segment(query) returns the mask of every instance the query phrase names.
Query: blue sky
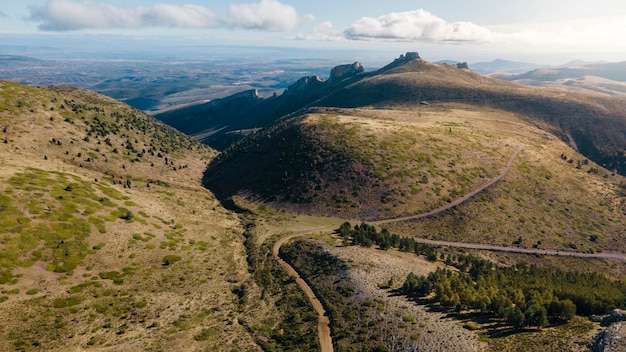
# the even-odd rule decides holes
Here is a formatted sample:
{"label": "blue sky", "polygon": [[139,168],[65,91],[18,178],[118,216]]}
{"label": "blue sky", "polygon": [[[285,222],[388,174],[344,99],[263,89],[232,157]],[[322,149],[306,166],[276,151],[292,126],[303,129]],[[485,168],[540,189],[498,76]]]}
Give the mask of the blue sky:
{"label": "blue sky", "polygon": [[207,45],[244,45],[384,51],[416,51],[433,58],[465,58],[469,61],[500,58],[537,61],[555,61],[571,59],[626,61],[626,2],[622,0],[540,0],[511,1],[483,0],[462,1],[360,0],[230,0],[226,1],[190,0],[22,0],[0,2],[0,45],[8,40],[31,40],[35,38],[61,44],[65,38],[88,41],[92,38],[111,38],[111,45],[128,41],[135,43],[189,43]]}

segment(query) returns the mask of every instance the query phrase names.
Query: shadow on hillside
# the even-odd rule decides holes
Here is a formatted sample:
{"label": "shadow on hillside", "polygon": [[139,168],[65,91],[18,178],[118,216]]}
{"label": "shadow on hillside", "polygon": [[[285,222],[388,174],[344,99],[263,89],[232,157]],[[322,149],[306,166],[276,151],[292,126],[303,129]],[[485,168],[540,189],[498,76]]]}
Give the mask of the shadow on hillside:
{"label": "shadow on hillside", "polygon": [[505,323],[504,319],[498,318],[488,313],[483,313],[476,311],[464,311],[458,312],[452,309],[440,306],[433,298],[417,297],[409,298],[403,293],[401,289],[388,290],[388,296],[393,297],[403,297],[409,301],[425,308],[425,311],[431,313],[440,313],[445,315],[439,319],[452,319],[462,323],[462,327],[471,331],[479,331],[484,334],[490,339],[504,338],[521,333],[528,333],[541,331],[541,329],[528,327],[522,328],[515,328],[510,326]]}

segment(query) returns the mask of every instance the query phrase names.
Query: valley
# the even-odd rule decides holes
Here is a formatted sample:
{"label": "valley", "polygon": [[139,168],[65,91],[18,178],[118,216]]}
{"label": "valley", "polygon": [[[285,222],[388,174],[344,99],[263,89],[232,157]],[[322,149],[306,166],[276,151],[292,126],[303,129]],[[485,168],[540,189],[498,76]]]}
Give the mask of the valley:
{"label": "valley", "polygon": [[[623,277],[626,272],[626,179],[624,175],[626,115],[622,98],[522,85],[480,75],[459,65],[429,63],[408,52],[380,69],[366,72],[359,63],[335,66],[328,79],[310,76],[293,83],[280,95],[239,94],[203,104],[179,107],[156,116],[187,135],[121,102],[84,90],[66,87],[34,87],[0,81],[0,312],[8,318],[0,327],[0,349],[41,350],[94,349],[98,350],[343,351],[497,351],[590,350],[608,327],[588,316],[626,307]],[[505,278],[517,270],[545,282],[517,289],[496,286],[494,277]],[[542,279],[544,274],[554,278],[570,278],[581,290]],[[578,311],[566,317],[554,313],[559,302]],[[418,289],[407,290],[410,273],[423,278]],[[586,300],[590,289],[585,277],[596,283],[595,301]],[[510,314],[515,309],[529,318],[514,324]],[[544,321],[530,319],[543,308],[546,312]],[[481,265],[489,266],[483,277],[473,276]],[[457,292],[445,281],[434,281],[439,275],[453,281]],[[204,145],[190,136],[203,135]]]}

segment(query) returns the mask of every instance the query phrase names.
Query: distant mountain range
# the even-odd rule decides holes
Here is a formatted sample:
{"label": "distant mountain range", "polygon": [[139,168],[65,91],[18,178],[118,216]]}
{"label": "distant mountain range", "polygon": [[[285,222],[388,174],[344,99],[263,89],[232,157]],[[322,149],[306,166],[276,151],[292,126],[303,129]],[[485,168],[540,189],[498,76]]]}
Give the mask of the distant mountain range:
{"label": "distant mountain range", "polygon": [[612,96],[626,97],[626,62],[614,63],[596,63],[572,62],[565,66],[548,68],[538,68],[527,72],[519,73],[495,73],[490,76],[534,86],[561,88],[601,94]]}
{"label": "distant mountain range", "polygon": [[584,64],[583,65],[551,68],[538,68],[524,73],[507,75],[503,74],[494,75],[494,77],[510,80],[524,80],[547,81],[556,81],[564,79],[569,79],[580,78],[586,76],[594,76],[615,81],[626,82],[626,62],[618,63]]}
{"label": "distant mountain range", "polygon": [[626,130],[626,115],[622,100],[557,91],[547,91],[481,75],[470,70],[460,69],[455,65],[441,64],[432,64],[413,56],[403,56],[383,68],[372,72],[365,72],[358,63],[339,66],[332,70],[328,81],[316,76],[305,77],[290,86],[283,94],[264,99],[251,91],[208,103],[170,111],[155,117],[188,134],[193,135],[221,151],[246,135],[286,117],[312,107],[332,107],[353,108],[369,106],[379,107],[461,102],[470,105],[499,109],[524,115],[529,120],[554,134],[591,159],[608,168],[626,174],[626,157],[623,152],[626,145],[626,136],[620,132]]}
{"label": "distant mountain range", "polygon": [[[523,62],[519,62],[499,59],[487,62],[478,62],[469,64],[469,67],[473,70],[481,74],[487,75],[498,72],[503,73],[522,73],[545,66],[537,64]],[[459,63],[458,61],[450,60],[442,60],[435,63],[455,64]]]}

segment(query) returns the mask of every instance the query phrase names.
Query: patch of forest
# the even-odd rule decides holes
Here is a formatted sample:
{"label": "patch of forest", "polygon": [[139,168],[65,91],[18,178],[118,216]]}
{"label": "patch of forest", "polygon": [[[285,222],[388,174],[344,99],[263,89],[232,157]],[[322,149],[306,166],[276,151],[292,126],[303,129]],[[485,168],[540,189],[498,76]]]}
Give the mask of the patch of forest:
{"label": "patch of forest", "polygon": [[[248,263],[252,281],[247,281],[235,287],[232,291],[239,297],[240,312],[244,313],[239,321],[253,337],[262,350],[275,352],[286,351],[307,351],[320,350],[317,330],[318,317],[307,298],[299,288],[295,280],[291,277],[287,273],[272,256],[272,247],[273,241],[268,241],[259,246],[256,228],[253,221],[246,219],[245,241]],[[258,297],[256,292],[258,287],[261,291]]]}
{"label": "patch of forest", "polygon": [[521,263],[511,266],[498,266],[491,262],[468,255],[439,256],[435,248],[429,245],[418,243],[412,238],[398,236],[385,229],[378,231],[374,226],[363,223],[354,227],[346,221],[336,232],[343,238],[344,245],[360,245],[369,247],[376,245],[381,249],[397,248],[402,251],[409,251],[426,256],[428,260],[435,261],[440,258],[450,267],[458,270],[438,269],[426,276],[420,276],[410,273],[399,291],[411,299],[437,305],[441,308],[453,312],[472,311],[498,319],[506,325],[518,329],[525,327],[542,327],[569,322],[575,315],[588,316],[595,314],[605,314],[616,308],[626,307],[626,282],[622,280],[612,280],[601,274],[570,272]]}
{"label": "patch of forest", "polygon": [[[391,313],[384,300],[377,298],[371,299],[361,293],[354,282],[350,278],[346,264],[340,259],[328,252],[319,244],[309,240],[298,240],[281,247],[281,256],[295,267],[309,283],[317,296],[323,303],[331,322],[331,331],[333,338],[334,350],[339,352],[358,351],[390,351],[402,345],[402,350],[417,350],[416,342],[411,336],[411,330],[399,328],[402,324],[402,317],[396,317]],[[398,320],[392,322],[388,319]]]}
{"label": "patch of forest", "polygon": [[366,247],[378,246],[380,249],[385,250],[392,248],[396,248],[401,251],[406,252],[412,252],[416,254],[425,256],[429,261],[433,262],[437,260],[437,251],[435,247],[431,245],[418,242],[414,238],[394,234],[384,228],[379,232],[375,226],[364,223],[364,222],[359,225],[352,226],[349,222],[344,222],[336,232],[342,239],[343,245],[358,245]]}

